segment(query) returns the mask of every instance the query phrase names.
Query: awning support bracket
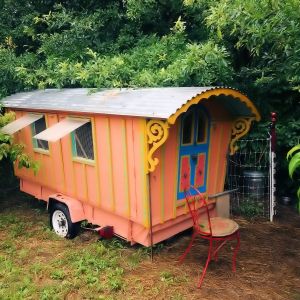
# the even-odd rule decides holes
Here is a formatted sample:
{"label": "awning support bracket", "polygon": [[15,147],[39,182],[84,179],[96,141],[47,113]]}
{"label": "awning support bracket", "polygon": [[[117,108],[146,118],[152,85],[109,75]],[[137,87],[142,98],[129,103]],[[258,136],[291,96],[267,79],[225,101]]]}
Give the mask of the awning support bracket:
{"label": "awning support bracket", "polygon": [[255,117],[240,117],[235,120],[232,126],[230,148],[230,155],[232,155],[238,150],[238,146],[235,145],[236,141],[240,139],[240,138],[244,136],[249,132],[251,124],[251,122],[255,120]]}
{"label": "awning support bracket", "polygon": [[147,173],[152,172],[154,171],[156,166],[159,162],[159,160],[157,157],[153,157],[154,152],[161,146],[164,144],[168,137],[169,133],[169,126],[167,121],[165,121],[152,119],[147,122],[146,126],[147,136],[147,141],[149,145],[149,150],[147,154],[148,167],[147,172]]}

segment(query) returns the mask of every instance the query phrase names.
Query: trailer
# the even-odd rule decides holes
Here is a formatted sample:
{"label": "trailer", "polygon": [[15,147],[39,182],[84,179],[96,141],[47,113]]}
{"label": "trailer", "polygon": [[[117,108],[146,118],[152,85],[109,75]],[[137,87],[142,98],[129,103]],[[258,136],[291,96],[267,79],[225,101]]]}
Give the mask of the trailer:
{"label": "trailer", "polygon": [[16,142],[25,144],[27,153],[40,163],[40,169],[36,176],[32,170],[15,168],[15,175],[20,178],[20,189],[25,192],[47,202],[51,226],[59,236],[72,238],[77,234],[80,222],[86,221],[102,228],[108,226],[113,227],[114,233],[132,243],[137,243],[147,246],[153,245],[189,228],[192,224],[184,198],[184,190],[191,185],[197,187],[208,199],[212,216],[219,210],[228,210],[228,193],[224,190],[227,156],[236,152],[235,142],[249,131],[252,121],[260,121],[260,115],[255,106],[246,95],[235,89],[222,87],[167,87],[163,88],[115,89],[92,90],[80,88],[39,90],[19,93],[6,97],[2,102],[7,111],[13,111],[17,119],[1,129],[3,133],[13,134]]}

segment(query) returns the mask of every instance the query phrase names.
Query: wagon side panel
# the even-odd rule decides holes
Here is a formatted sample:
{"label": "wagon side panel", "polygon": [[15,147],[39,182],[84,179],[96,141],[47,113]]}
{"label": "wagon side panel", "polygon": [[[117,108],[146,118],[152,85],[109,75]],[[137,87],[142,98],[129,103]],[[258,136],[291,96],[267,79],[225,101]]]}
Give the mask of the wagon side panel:
{"label": "wagon side panel", "polygon": [[177,182],[178,138],[178,128],[177,124],[170,128],[168,139],[165,144],[154,153],[154,157],[159,158],[159,163],[154,172],[150,174],[151,186],[150,184],[151,194],[152,218],[153,225],[162,224],[166,221],[176,217],[176,200]]}

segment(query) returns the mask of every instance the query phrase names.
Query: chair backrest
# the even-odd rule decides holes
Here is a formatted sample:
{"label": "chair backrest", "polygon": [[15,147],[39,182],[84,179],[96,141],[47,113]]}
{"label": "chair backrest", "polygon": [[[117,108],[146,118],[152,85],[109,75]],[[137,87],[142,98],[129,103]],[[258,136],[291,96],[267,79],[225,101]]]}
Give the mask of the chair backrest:
{"label": "chair backrest", "polygon": [[[200,234],[207,235],[212,235],[211,223],[210,218],[210,214],[207,202],[204,195],[195,187],[191,186],[184,191],[186,201],[190,214],[192,218],[193,224],[194,229],[198,231]],[[205,231],[203,231],[200,224],[206,221],[207,222],[209,230],[209,232]],[[202,220],[202,222],[200,223],[200,222],[200,216]]]}

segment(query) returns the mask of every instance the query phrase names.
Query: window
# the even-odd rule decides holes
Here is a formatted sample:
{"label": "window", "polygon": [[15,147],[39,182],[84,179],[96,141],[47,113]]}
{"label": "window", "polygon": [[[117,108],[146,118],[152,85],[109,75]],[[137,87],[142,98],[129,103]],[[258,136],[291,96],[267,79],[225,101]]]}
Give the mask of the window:
{"label": "window", "polygon": [[187,145],[192,143],[193,135],[194,113],[191,113],[187,115],[186,115],[183,120],[182,133],[182,143],[183,145]]}
{"label": "window", "polygon": [[207,122],[205,114],[201,111],[199,111],[198,114],[198,119],[197,136],[197,143],[201,143],[205,142],[206,138],[207,126]]}
{"label": "window", "polygon": [[92,129],[91,122],[88,122],[80,127],[73,131],[72,136],[73,155],[77,157],[93,160],[94,160],[94,151],[93,146]]}
{"label": "window", "polygon": [[[44,115],[43,117],[39,119],[32,124],[32,134],[33,136],[38,134],[46,129],[46,123]],[[37,139],[33,138],[33,147],[38,149],[49,150],[49,146],[48,142],[40,139]]]}

